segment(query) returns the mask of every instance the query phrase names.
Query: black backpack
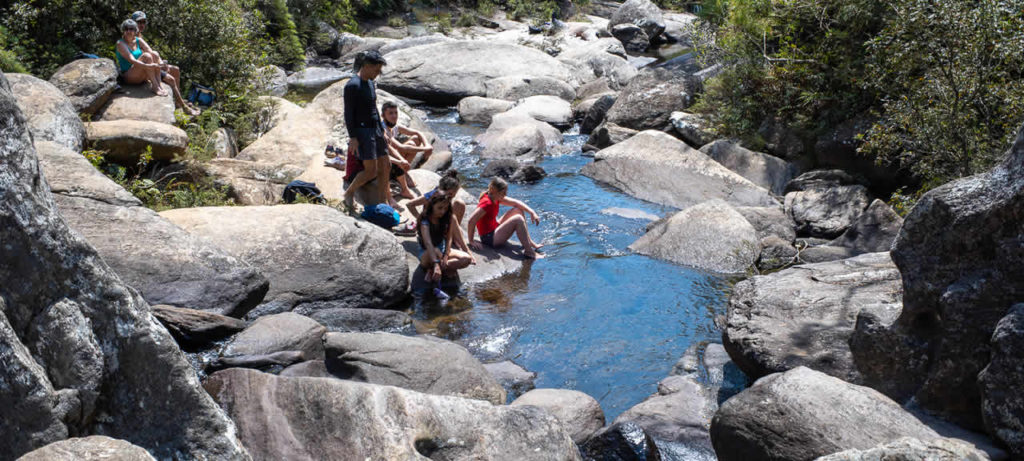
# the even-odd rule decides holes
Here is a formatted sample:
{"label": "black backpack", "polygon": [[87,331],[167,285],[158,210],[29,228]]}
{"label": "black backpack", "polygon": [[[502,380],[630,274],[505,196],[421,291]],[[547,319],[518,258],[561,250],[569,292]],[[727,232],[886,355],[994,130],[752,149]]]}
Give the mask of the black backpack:
{"label": "black backpack", "polygon": [[282,198],[287,203],[293,203],[298,195],[306,197],[310,202],[320,204],[326,203],[325,199],[314,183],[307,182],[298,180],[294,180],[285,187]]}

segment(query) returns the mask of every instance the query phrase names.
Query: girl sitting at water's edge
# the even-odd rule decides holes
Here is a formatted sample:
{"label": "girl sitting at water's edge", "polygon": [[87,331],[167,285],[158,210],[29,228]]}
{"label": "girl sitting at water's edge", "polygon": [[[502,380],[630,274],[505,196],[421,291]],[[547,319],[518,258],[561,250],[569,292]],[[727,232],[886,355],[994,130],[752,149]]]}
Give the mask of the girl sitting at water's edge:
{"label": "girl sitting at water's edge", "polygon": [[[461,225],[466,208],[465,202],[457,197],[461,185],[458,176],[458,172],[454,169],[449,169],[442,176],[437,187],[406,203],[406,206],[415,219],[420,219],[420,207],[425,205],[433,195],[440,193],[446,195],[449,199],[454,217],[457,224]],[[455,230],[455,237],[454,241],[457,248],[471,254],[460,226]]]}
{"label": "girl sitting at water's edge", "polygon": [[458,270],[466,267],[475,262],[473,257],[466,252],[453,249],[452,245],[455,232],[460,232],[459,226],[454,217],[449,197],[445,194],[435,193],[430,197],[424,210],[420,215],[417,225],[418,233],[418,240],[422,249],[419,261],[426,272],[425,280],[430,283],[440,280],[442,276],[454,276]]}
{"label": "girl sitting at water's edge", "polygon": [[[468,224],[468,237],[471,247],[478,250],[484,245],[494,248],[503,246],[515,232],[523,247],[525,257],[531,259],[538,259],[544,257],[536,251],[544,246],[533,241],[529,234],[524,214],[528,214],[535,225],[539,225],[539,217],[534,210],[521,201],[507,197],[508,183],[500,178],[494,178],[490,183],[487,190],[481,194],[477,208],[471,217]],[[501,205],[514,207],[498,219]],[[474,241],[474,231],[480,232],[480,242]]]}

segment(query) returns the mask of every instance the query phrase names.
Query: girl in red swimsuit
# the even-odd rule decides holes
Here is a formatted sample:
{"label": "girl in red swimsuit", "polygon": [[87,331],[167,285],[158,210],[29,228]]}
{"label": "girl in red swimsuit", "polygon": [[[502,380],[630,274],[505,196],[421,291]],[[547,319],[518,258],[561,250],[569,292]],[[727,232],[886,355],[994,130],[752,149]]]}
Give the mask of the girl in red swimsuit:
{"label": "girl in red swimsuit", "polygon": [[[544,257],[537,250],[543,246],[531,240],[524,215],[528,214],[535,225],[539,225],[539,216],[531,208],[521,201],[507,197],[508,183],[500,178],[494,178],[490,183],[487,191],[481,194],[477,208],[470,218],[468,225],[468,239],[472,248],[479,250],[485,245],[494,248],[503,246],[514,233],[518,238],[524,249],[524,257],[531,259],[538,259]],[[499,219],[500,205],[514,207]],[[474,231],[479,232],[480,236],[479,243],[474,238]]]}

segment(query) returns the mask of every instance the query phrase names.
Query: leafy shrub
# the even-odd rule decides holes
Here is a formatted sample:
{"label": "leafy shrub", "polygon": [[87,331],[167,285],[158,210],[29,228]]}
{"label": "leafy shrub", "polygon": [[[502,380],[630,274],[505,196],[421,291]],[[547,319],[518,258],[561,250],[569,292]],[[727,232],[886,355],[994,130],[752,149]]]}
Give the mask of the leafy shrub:
{"label": "leafy shrub", "polygon": [[188,177],[189,181],[179,180],[170,175],[163,177],[154,177],[160,174],[160,170],[152,168],[152,150],[148,146],[146,151],[142,153],[136,165],[129,167],[104,161],[105,151],[87,150],[82,153],[94,166],[141,201],[146,207],[159,211],[170,209],[206,206],[217,206],[234,205],[234,201],[228,197],[228,186],[218,187],[194,166],[187,166],[183,176]]}
{"label": "leafy shrub", "polygon": [[305,54],[303,45],[300,41],[297,28],[285,0],[257,0],[257,6],[262,15],[265,33],[271,43],[270,50],[270,61],[287,69],[300,69],[305,63]]}

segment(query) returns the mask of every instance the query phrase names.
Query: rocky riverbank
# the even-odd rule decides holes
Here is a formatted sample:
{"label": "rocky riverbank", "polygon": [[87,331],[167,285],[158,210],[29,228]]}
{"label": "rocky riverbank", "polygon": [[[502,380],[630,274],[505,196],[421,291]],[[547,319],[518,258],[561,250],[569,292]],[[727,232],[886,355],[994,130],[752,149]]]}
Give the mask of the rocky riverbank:
{"label": "rocky riverbank", "polygon": [[[170,161],[187,148],[188,136],[177,126],[169,99],[117,88],[115,68],[106,60],[74,60],[46,81],[23,73],[0,75],[0,294],[0,417],[1,459],[108,456],[118,459],[672,459],[995,459],[1024,457],[1024,370],[1020,363],[1024,332],[1024,129],[999,168],[928,192],[904,219],[878,197],[859,171],[820,169],[812,160],[768,155],[716,136],[690,108],[720,63],[644,62],[634,54],[666,42],[685,42],[690,15],[663,12],[647,0],[629,0],[623,4],[597,2],[605,17],[555,24],[538,34],[499,14],[492,22],[439,35],[394,31],[399,39],[336,34],[309,68],[293,74],[267,68],[265,90],[279,96],[288,88],[316,95],[303,108],[280,98],[259,139],[239,151],[226,131],[219,155],[202,168],[228,190],[238,205],[153,211],[79,155],[86,148],[103,149],[111,160],[134,162],[148,145],[154,157]],[[389,61],[378,98],[400,102],[400,122],[428,134],[435,154],[409,173],[421,193],[432,189],[454,154],[414,107],[421,103],[456,105],[462,121],[486,127],[473,143],[487,174],[524,182],[561,180],[538,167],[538,160],[563,153],[565,131],[579,122],[594,158],[582,174],[631,196],[678,210],[651,222],[629,251],[738,280],[721,326],[722,342],[693,344],[647,398],[608,421],[595,396],[568,389],[531,389],[534,375],[511,362],[484,364],[460,343],[418,334],[410,314],[394,308],[424,290],[414,242],[326,205],[277,203],[285,185],[295,178],[317,183],[328,199],[339,199],[342,173],[323,164],[325,146],[347,143],[341,92],[355,53],[373,48]],[[515,245],[486,253],[453,284],[478,284],[522,268],[521,250]],[[461,190],[470,216],[477,201]]]}

